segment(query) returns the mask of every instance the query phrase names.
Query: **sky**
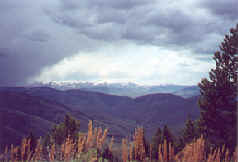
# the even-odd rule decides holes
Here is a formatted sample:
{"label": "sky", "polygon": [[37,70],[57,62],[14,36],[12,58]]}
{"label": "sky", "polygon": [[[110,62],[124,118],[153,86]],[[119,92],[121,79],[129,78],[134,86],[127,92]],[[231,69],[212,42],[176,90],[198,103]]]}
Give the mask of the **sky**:
{"label": "sky", "polygon": [[0,6],[0,86],[12,86],[23,85],[35,82],[61,81],[74,80],[93,82],[97,81],[116,82],[133,82],[146,85],[167,84],[196,85],[202,78],[207,77],[210,69],[216,65],[212,59],[214,51],[219,50],[219,44],[223,41],[225,34],[229,34],[229,29],[235,26],[238,22],[238,0],[170,0],[166,1],[162,0],[82,0],[78,1],[72,0],[40,0],[36,1],[28,0],[1,0]]}

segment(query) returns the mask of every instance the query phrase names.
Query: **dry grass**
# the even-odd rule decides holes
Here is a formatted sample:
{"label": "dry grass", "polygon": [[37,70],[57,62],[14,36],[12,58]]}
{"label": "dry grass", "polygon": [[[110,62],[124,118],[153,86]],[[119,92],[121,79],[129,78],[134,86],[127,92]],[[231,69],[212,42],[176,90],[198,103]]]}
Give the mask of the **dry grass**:
{"label": "dry grass", "polygon": [[[44,154],[43,149],[41,138],[37,140],[37,144],[34,150],[31,150],[31,143],[30,139],[23,138],[20,146],[15,146],[11,145],[10,150],[7,146],[4,151],[0,157],[0,161],[6,162],[9,161],[13,162],[26,161],[41,161],[45,160],[53,162],[54,161],[66,161],[77,160],[82,161],[83,156],[85,160],[85,153],[87,157],[85,161],[98,161],[102,155],[101,152],[104,147],[108,148],[110,154],[107,158],[112,161],[113,158],[112,155],[114,143],[114,137],[112,137],[108,145],[104,144],[108,133],[108,129],[102,130],[102,128],[93,128],[93,124],[91,120],[88,125],[88,130],[87,134],[80,134],[77,140],[73,140],[69,135],[61,146],[57,146],[54,142]],[[160,144],[158,146],[158,157],[157,161],[160,162],[238,162],[238,147],[236,148],[234,153],[230,153],[229,150],[224,147],[211,151],[208,155],[205,151],[205,140],[202,136],[198,139],[193,141],[185,146],[184,149],[175,155],[173,145],[165,140]],[[149,144],[148,152],[146,154],[146,148],[144,138],[144,129],[141,127],[137,127],[135,131],[132,142],[126,139],[122,139],[121,150],[121,158],[123,162],[132,161],[148,161],[153,162],[157,160],[152,158],[152,153],[153,149],[152,144]],[[94,148],[95,152],[92,152],[92,148]],[[91,155],[89,153],[91,149]],[[222,160],[221,157],[225,157]]]}
{"label": "dry grass", "polygon": [[132,161],[133,159],[133,143],[130,144],[129,153],[129,160]]}
{"label": "dry grass", "polygon": [[134,151],[134,158],[135,160],[139,160],[143,161],[146,157],[146,153],[144,139],[145,139],[144,134],[144,129],[141,127],[139,127],[135,129],[135,133],[133,137]]}
{"label": "dry grass", "polygon": [[[200,138],[195,141],[194,141],[191,143],[186,145],[184,149],[175,156],[175,158],[176,162],[217,162],[236,162],[238,161],[237,158],[238,151],[237,147],[236,149],[232,156],[229,156],[230,153],[228,149],[225,149],[225,146],[219,149],[219,148],[213,151],[209,151],[211,152],[207,155],[205,151],[205,139],[202,137],[200,137]],[[223,159],[222,156],[222,155],[225,155]]]}
{"label": "dry grass", "polygon": [[92,147],[93,143],[93,138],[94,140],[93,133],[93,127],[92,120],[90,120],[88,125],[88,129],[87,140],[86,144],[88,148],[91,147]]}
{"label": "dry grass", "polygon": [[[98,154],[103,147],[108,133],[108,129],[102,130],[102,128],[94,128],[94,132],[93,129],[93,125],[92,121],[89,121],[87,134],[83,134],[79,135],[78,140],[73,140],[69,135],[66,139],[60,146],[58,146],[54,143],[49,146],[47,150],[46,148],[46,153],[43,152],[43,147],[41,138],[37,140],[37,142],[36,146],[34,150],[31,150],[31,148],[30,143],[31,143],[30,139],[24,138],[23,137],[22,142],[20,146],[14,146],[12,144],[9,150],[6,146],[4,153],[2,153],[0,157],[0,161],[9,161],[13,162],[26,161],[41,161],[45,160],[50,161],[69,161],[73,159],[80,159],[82,154],[89,151],[89,149],[93,148],[97,148],[96,154],[95,156],[90,158],[92,162],[93,161],[99,156]],[[111,149],[113,144],[114,138],[112,138],[111,143]]]}
{"label": "dry grass", "polygon": [[205,160],[205,141],[202,136],[201,138],[197,139],[197,140],[192,142],[189,144],[187,144],[181,152],[177,154],[175,158],[177,162],[178,161],[185,162],[190,161],[197,162],[201,162]]}
{"label": "dry grass", "polygon": [[113,150],[114,139],[113,135],[112,137],[108,147],[110,152],[114,151]]}
{"label": "dry grass", "polygon": [[170,161],[175,161],[174,149],[171,143],[168,143],[165,139],[164,142],[161,144],[159,144],[158,149],[158,157],[159,161],[169,162]]}
{"label": "dry grass", "polygon": [[128,147],[127,140],[126,139],[122,139],[122,158],[123,162],[127,162],[128,160]]}

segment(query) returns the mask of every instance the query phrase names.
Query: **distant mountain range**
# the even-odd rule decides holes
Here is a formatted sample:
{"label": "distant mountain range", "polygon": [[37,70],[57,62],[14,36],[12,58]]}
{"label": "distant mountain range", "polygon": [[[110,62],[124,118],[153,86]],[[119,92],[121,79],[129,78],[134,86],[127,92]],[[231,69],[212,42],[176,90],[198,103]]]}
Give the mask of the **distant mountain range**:
{"label": "distant mountain range", "polygon": [[93,120],[95,125],[99,125],[110,130],[109,135],[114,137],[119,140],[123,137],[130,136],[136,126],[141,125],[146,129],[146,135],[150,136],[153,135],[158,127],[163,127],[166,123],[173,131],[177,131],[183,127],[188,115],[193,119],[198,119],[200,111],[197,104],[198,96],[194,96],[186,99],[182,97],[167,93],[160,93],[147,95],[134,98],[123,96],[119,96],[95,92],[76,89],[66,90],[63,91],[48,87],[2,87],[0,90],[0,144],[19,143],[20,138],[28,134],[32,131],[36,136],[44,135],[51,128],[53,124],[58,123],[63,120],[65,114],[69,113],[81,121],[81,130],[86,131],[88,120]]}
{"label": "distant mountain range", "polygon": [[61,90],[77,89],[96,92],[100,92],[108,94],[123,96],[135,97],[156,93],[169,93],[177,95],[186,98],[199,95],[199,88],[196,86],[173,85],[169,84],[165,85],[155,85],[151,86],[139,85],[135,83],[130,82],[126,83],[116,83],[98,82],[94,82],[72,81],[50,81],[52,82],[47,82],[45,83],[41,82],[37,82],[33,84],[29,85],[35,87],[49,87]]}

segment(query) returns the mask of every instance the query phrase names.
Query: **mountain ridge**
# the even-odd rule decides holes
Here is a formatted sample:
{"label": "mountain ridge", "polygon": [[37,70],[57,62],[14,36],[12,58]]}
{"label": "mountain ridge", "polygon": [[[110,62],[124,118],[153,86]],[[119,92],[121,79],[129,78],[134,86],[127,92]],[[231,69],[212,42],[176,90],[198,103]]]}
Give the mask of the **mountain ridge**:
{"label": "mountain ridge", "polygon": [[95,82],[75,81],[53,81],[49,82],[36,82],[29,85],[29,87],[40,87],[38,86],[49,87],[54,88],[60,90],[79,89],[87,91],[98,92],[115,95],[133,97],[133,98],[149,94],[156,93],[170,93],[181,96],[185,98],[198,95],[199,91],[197,86],[187,85],[164,84],[154,85],[142,85],[135,83],[131,82],[123,83],[117,83],[99,82]]}
{"label": "mountain ridge", "polygon": [[[87,91],[76,89],[62,91],[47,87],[0,87],[0,108],[1,114],[6,118],[1,118],[4,122],[8,124],[7,127],[1,126],[5,132],[5,136],[9,136],[13,138],[14,130],[18,130],[12,125],[16,124],[25,126],[23,130],[33,129],[28,123],[33,120],[33,125],[42,125],[41,132],[46,133],[50,128],[50,126],[63,120],[65,114],[71,114],[81,121],[82,130],[86,130],[88,121],[93,120],[96,124],[105,128],[109,128],[110,132],[109,135],[119,138],[127,136],[133,132],[135,127],[142,125],[146,130],[148,136],[151,136],[158,127],[161,127],[166,124],[172,129],[176,131],[183,127],[188,115],[191,114],[192,118],[196,120],[199,115],[199,112],[197,104],[197,97],[190,98],[186,99],[182,97],[167,93],[153,94],[133,98],[126,96],[118,96],[96,92]],[[18,120],[13,120],[12,116],[16,116]],[[26,134],[24,131],[19,134]],[[43,124],[48,122],[53,124]],[[9,120],[14,122],[7,123]],[[14,140],[20,139],[20,135],[19,137]],[[23,124],[24,120],[26,124]]]}

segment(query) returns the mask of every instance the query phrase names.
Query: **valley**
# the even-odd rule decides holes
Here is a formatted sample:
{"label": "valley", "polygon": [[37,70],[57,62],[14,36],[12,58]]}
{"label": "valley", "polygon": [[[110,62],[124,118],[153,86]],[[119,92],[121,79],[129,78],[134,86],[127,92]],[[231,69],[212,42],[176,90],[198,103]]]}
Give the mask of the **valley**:
{"label": "valley", "polygon": [[184,127],[185,122],[188,116],[192,119],[197,119],[199,116],[199,109],[197,103],[198,96],[194,96],[189,98],[185,98],[167,93],[156,93],[133,98],[132,97],[112,95],[99,92],[86,91],[78,89],[64,90],[59,90],[48,87],[2,87],[0,90],[1,131],[1,139],[0,143],[2,147],[7,144],[13,143],[14,144],[19,144],[21,138],[28,135],[32,132],[37,137],[45,135],[52,127],[53,125],[63,121],[65,115],[70,114],[80,121],[80,131],[87,131],[87,125],[89,120],[93,120],[95,126],[99,126],[103,128],[108,128],[109,132],[108,136],[114,136],[116,140],[120,141],[123,137],[129,137],[137,126],[142,126],[145,128],[147,138],[151,137],[159,127],[162,128],[165,124],[174,132],[178,133],[179,130]]}

